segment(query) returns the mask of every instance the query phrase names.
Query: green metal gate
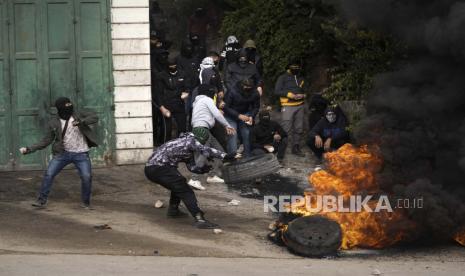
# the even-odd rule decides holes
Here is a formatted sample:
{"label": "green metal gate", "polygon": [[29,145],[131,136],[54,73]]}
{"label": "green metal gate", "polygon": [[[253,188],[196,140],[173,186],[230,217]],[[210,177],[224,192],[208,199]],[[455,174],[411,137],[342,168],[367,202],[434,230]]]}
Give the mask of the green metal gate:
{"label": "green metal gate", "polygon": [[110,163],[113,146],[114,123],[112,107],[112,87],[109,44],[109,8],[107,0],[0,0],[0,70],[0,170],[42,169],[50,157],[50,151],[48,150],[25,156],[19,155],[18,148],[38,141],[44,134],[44,128],[50,115],[56,112],[53,107],[55,99],[60,96],[66,96],[72,99],[78,109],[91,109],[99,113],[100,121],[98,130],[101,146],[92,152],[92,160],[98,164],[106,164]]}

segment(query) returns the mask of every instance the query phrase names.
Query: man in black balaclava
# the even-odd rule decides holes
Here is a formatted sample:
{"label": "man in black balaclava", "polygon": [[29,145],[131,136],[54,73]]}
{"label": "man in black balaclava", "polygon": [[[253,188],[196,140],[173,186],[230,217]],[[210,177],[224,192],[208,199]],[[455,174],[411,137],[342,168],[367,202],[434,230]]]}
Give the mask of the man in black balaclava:
{"label": "man in black balaclava", "polygon": [[237,152],[238,144],[238,135],[241,135],[243,146],[244,144],[244,156],[246,157],[250,156],[251,152],[250,132],[254,124],[255,118],[259,111],[260,105],[260,96],[252,80],[250,79],[245,79],[238,83],[237,84],[237,89],[227,92],[224,100],[225,104],[224,108],[225,116],[228,122],[237,132],[228,139],[228,153],[233,153]]}
{"label": "man in black balaclava", "polygon": [[264,110],[259,113],[259,123],[254,126],[251,135],[251,139],[253,150],[253,154],[256,155],[267,153],[272,153],[276,154],[279,161],[283,161],[287,145],[287,134],[284,130],[279,123],[271,120],[271,116],[269,111]]}
{"label": "man in black balaclava", "polygon": [[97,141],[96,134],[90,126],[98,122],[98,118],[96,114],[92,112],[75,112],[73,104],[68,98],[62,97],[56,100],[55,105],[57,109],[57,116],[51,119],[48,125],[47,134],[40,142],[31,146],[20,148],[21,154],[29,154],[42,149],[53,143],[52,149],[53,157],[49,164],[46,172],[45,172],[38,199],[32,204],[34,207],[43,208],[46,206],[48,198],[53,182],[54,177],[66,166],[72,163],[78,170],[81,180],[81,207],[89,209],[90,205],[92,182],[91,162],[89,156],[89,149],[97,146]]}
{"label": "man in black balaclava", "polygon": [[308,145],[319,160],[323,157],[323,153],[337,149],[349,141],[349,134],[347,130],[348,125],[348,120],[339,107],[331,107],[326,108],[324,115],[309,133]]}
{"label": "man in black balaclava", "polygon": [[175,59],[169,59],[166,69],[158,75],[153,87],[152,99],[154,99],[154,103],[164,117],[165,117],[164,142],[171,140],[172,124],[173,118],[176,122],[177,130],[177,137],[187,130],[187,120],[185,102],[189,96],[190,90],[187,84],[189,81],[184,72],[179,69]]}
{"label": "man in black balaclava", "polygon": [[179,70],[183,71],[189,79],[189,83],[186,83],[191,91],[199,85],[199,81],[198,74],[200,66],[202,59],[194,55],[194,48],[192,44],[189,40],[184,40],[181,45],[180,54],[176,58],[176,62]]}
{"label": "man in black balaclava", "polygon": [[298,59],[293,59],[289,62],[287,71],[277,79],[275,87],[275,95],[280,97],[281,109],[282,116],[281,117],[281,124],[284,130],[288,133],[290,142],[292,146],[292,154],[302,157],[306,156],[301,150],[300,146],[303,134],[305,114],[305,102],[306,94],[309,93],[309,85],[300,73],[301,69],[301,61]]}
{"label": "man in black balaclava", "polygon": [[250,79],[254,82],[254,86],[257,90],[260,95],[264,94],[263,93],[263,82],[261,77],[255,65],[248,62],[247,53],[243,48],[239,53],[238,58],[236,62],[229,65],[227,69],[227,73],[225,79],[226,86],[229,92],[237,88],[237,84],[243,80]]}

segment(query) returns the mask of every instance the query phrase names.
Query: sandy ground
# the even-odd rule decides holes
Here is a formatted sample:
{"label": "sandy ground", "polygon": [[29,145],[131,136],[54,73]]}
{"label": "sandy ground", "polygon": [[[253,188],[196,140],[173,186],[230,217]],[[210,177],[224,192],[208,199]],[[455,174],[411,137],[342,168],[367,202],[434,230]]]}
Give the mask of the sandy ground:
{"label": "sandy ground", "polygon": [[[297,275],[307,275],[312,271],[319,271],[323,274],[338,275],[344,274],[346,264],[356,275],[370,275],[376,268],[386,275],[421,275],[432,274],[465,275],[465,248],[454,244],[431,248],[402,248],[379,251],[358,250],[342,252],[339,258],[319,260],[302,259],[267,241],[268,226],[274,219],[273,214],[263,213],[263,202],[259,199],[241,197],[241,188],[215,184],[207,184],[207,191],[196,192],[202,207],[206,212],[209,219],[221,225],[223,234],[215,234],[210,230],[200,230],[193,228],[191,218],[169,219],[165,216],[166,208],[156,209],[153,205],[156,200],[168,201],[168,192],[161,187],[151,183],[144,178],[142,165],[94,169],[94,210],[86,211],[79,207],[79,179],[74,169],[65,171],[57,177],[47,209],[37,210],[31,206],[41,181],[42,172],[0,172],[0,275],[64,275],[63,271],[78,273],[81,269],[94,271],[90,275],[114,274],[126,275],[133,271],[138,275],[148,275],[156,269],[163,272],[157,275],[236,275],[240,272],[245,275],[277,275],[279,271],[290,271]],[[294,177],[288,181],[281,181],[275,176],[271,182],[255,186],[262,194],[273,194],[300,193],[307,186],[305,177],[314,164],[313,160],[289,158],[287,168],[281,169],[281,175]],[[100,230],[93,227],[107,223],[112,229]],[[240,200],[239,206],[228,206],[230,199]],[[30,273],[32,268],[38,273]],[[229,273],[219,273],[223,269]]]}

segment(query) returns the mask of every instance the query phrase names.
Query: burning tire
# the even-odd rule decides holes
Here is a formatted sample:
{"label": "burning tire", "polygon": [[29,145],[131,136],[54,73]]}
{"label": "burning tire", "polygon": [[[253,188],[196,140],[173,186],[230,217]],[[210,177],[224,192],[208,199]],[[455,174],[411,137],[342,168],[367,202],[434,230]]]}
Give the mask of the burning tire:
{"label": "burning tire", "polygon": [[297,254],[309,257],[320,257],[335,254],[340,246],[342,241],[342,232],[338,223],[334,221],[321,216],[304,216],[296,219],[290,222],[287,229],[283,235],[283,241],[289,249]]}
{"label": "burning tire", "polygon": [[256,179],[276,172],[280,169],[280,165],[276,157],[272,154],[263,154],[265,155],[256,156],[245,158],[230,164],[223,166],[222,173],[223,173],[223,177],[226,183],[234,184]]}

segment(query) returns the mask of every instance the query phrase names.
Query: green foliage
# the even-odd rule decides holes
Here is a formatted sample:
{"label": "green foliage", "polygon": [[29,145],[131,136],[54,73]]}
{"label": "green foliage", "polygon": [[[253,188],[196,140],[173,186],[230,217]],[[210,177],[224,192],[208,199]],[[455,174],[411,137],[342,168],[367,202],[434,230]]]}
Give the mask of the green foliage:
{"label": "green foliage", "polygon": [[249,0],[241,1],[242,5],[236,10],[227,14],[224,19],[221,32],[224,37],[234,34],[243,42],[248,39],[254,39],[263,58],[266,81],[270,86],[285,69],[289,58],[303,58],[305,71],[309,76],[313,68],[313,61],[319,57],[324,57],[332,61],[327,69],[331,77],[331,82],[324,95],[335,102],[346,100],[361,100],[365,97],[372,86],[374,75],[387,70],[391,67],[392,60],[401,53],[402,47],[392,39],[381,35],[373,31],[361,29],[339,19],[333,7],[324,3],[320,0]]}

